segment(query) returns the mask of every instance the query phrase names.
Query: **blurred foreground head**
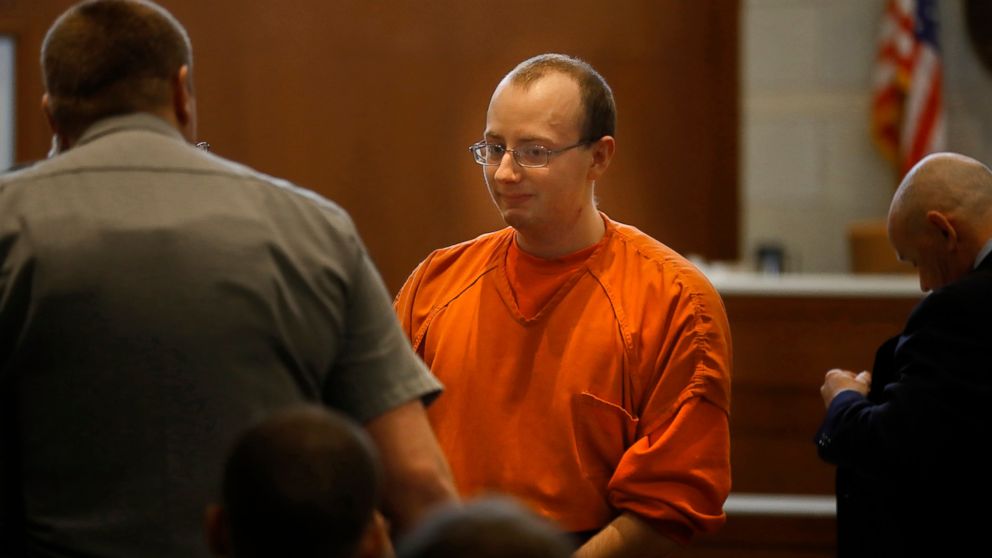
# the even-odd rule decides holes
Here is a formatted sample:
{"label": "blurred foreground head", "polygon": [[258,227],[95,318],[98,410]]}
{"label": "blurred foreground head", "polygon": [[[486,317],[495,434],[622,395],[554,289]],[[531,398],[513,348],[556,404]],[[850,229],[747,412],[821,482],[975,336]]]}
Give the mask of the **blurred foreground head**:
{"label": "blurred foreground head", "polygon": [[275,414],[248,431],[237,442],[227,462],[224,474],[222,506],[212,506],[207,513],[207,534],[212,549],[216,555],[242,558],[288,556],[342,558],[379,555],[385,536],[384,524],[376,509],[380,498],[381,472],[375,448],[362,429],[344,416],[316,406],[302,406]]}
{"label": "blurred foreground head", "polygon": [[462,507],[450,507],[435,513],[428,518],[397,546],[397,558],[457,558],[470,556],[476,558],[568,558],[573,550],[566,536],[549,523],[515,502],[501,498],[488,498],[469,503]]}

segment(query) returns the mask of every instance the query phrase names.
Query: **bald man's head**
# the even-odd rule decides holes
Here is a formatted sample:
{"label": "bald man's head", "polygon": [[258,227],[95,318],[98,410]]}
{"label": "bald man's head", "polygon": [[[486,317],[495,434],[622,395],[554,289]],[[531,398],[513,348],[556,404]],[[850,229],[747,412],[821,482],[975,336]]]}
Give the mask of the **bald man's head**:
{"label": "bald man's head", "polygon": [[925,291],[941,287],[959,278],[971,269],[979,252],[992,235],[992,172],[983,164],[966,156],[950,153],[938,153],[927,157],[914,166],[906,176],[895,194],[890,207],[888,219],[889,238],[900,259],[911,262],[919,270],[921,287]]}

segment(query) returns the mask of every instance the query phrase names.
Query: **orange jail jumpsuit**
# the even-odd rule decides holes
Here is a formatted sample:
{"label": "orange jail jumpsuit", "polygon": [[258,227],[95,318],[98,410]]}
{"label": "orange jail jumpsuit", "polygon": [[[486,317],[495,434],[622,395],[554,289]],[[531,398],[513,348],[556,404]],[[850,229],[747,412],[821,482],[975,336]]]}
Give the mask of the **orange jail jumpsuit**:
{"label": "orange jail jumpsuit", "polygon": [[[603,214],[606,230],[604,238],[569,264],[559,287],[535,307],[521,311],[515,292],[527,290],[526,277],[507,271],[508,256],[518,267],[522,259],[537,260],[516,248],[513,229],[507,228],[433,253],[415,269],[398,295],[394,305],[413,346],[447,389],[429,409],[430,420],[451,466],[459,490],[465,497],[492,492],[514,495],[569,531],[599,530],[622,512],[632,512],[678,542],[687,543],[695,533],[718,529],[726,518],[721,508],[730,490],[729,429],[731,346],[729,327],[721,298],[700,272],[674,251],[635,228],[612,221]],[[530,271],[536,285],[542,271],[539,266]]]}

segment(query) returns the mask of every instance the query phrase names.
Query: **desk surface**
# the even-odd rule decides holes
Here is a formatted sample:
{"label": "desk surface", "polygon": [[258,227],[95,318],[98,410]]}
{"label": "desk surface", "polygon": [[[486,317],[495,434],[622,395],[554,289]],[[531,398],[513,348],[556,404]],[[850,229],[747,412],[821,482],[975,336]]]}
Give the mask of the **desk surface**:
{"label": "desk surface", "polygon": [[892,275],[874,274],[870,275],[836,274],[787,274],[775,275],[727,270],[716,267],[706,266],[700,268],[722,295],[825,297],[921,298],[922,294],[919,288],[918,278],[914,275]]}

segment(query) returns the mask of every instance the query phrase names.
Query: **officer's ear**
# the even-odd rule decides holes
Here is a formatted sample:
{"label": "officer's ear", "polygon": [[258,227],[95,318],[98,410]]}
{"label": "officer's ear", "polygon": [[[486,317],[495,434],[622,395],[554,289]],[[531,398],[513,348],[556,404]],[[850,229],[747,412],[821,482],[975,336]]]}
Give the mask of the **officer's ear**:
{"label": "officer's ear", "polygon": [[394,552],[389,535],[389,529],[386,521],[379,511],[375,510],[373,517],[362,536],[359,542],[358,550],[355,554],[356,558],[380,558],[386,556],[393,556]]}
{"label": "officer's ear", "polygon": [[41,108],[49,127],[53,134],[57,134],[58,130],[54,118],[50,104],[49,94],[46,92],[42,95],[41,102]]}
{"label": "officer's ear", "polygon": [[944,239],[946,249],[953,249],[957,246],[958,240],[958,234],[956,229],[951,220],[944,213],[934,210],[932,210],[926,213],[926,219],[929,225],[933,227]]}
{"label": "officer's ear", "polygon": [[195,98],[193,93],[191,72],[188,65],[182,65],[171,80],[172,106],[171,108],[177,123],[188,140],[192,142],[196,136],[196,119]]}
{"label": "officer's ear", "polygon": [[55,119],[49,95],[46,91],[41,98],[41,108],[52,133],[52,143],[48,156],[51,157],[66,149],[71,145],[68,139],[61,131]]}
{"label": "officer's ear", "polygon": [[226,557],[231,555],[230,550],[230,537],[225,510],[219,504],[209,504],[205,510],[204,515],[204,533],[208,547],[213,555],[219,557]]}

